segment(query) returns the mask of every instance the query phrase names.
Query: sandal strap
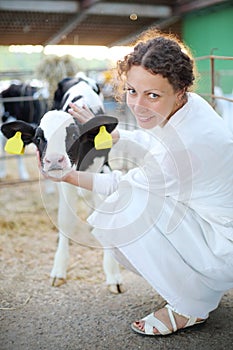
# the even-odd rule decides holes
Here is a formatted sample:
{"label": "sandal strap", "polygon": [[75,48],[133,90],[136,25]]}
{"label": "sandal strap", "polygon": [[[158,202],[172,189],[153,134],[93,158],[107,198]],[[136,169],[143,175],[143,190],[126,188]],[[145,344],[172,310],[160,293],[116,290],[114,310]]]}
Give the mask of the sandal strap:
{"label": "sandal strap", "polygon": [[144,328],[146,334],[154,334],[154,326],[159,332],[159,333],[163,335],[170,334],[177,331],[177,326],[173,312],[175,312],[171,305],[167,304],[164,306],[166,307],[168,311],[168,315],[172,326],[172,330],[169,329],[164,323],[154,316],[154,313],[152,313],[142,319],[145,323]]}
{"label": "sandal strap", "polygon": [[[184,327],[185,328],[191,326],[193,326],[196,322],[197,324],[196,320],[197,322],[197,318],[195,317],[190,317],[188,320],[188,321]],[[200,323],[202,323],[201,321]]]}
{"label": "sandal strap", "polygon": [[[188,319],[187,322],[183,328],[184,328],[194,325],[196,323],[197,319],[196,317],[191,316],[184,314],[182,314],[176,311],[170,304],[166,304],[166,306],[165,306],[168,310],[169,316],[172,324],[173,326],[172,318],[171,320],[170,314],[171,312],[173,319],[174,319],[173,311],[174,313],[175,311],[175,313]],[[173,328],[175,332],[174,325],[173,327]],[[175,324],[176,324],[175,320],[174,320]],[[176,327],[177,329],[177,326]]]}
{"label": "sandal strap", "polygon": [[176,332],[177,330],[177,325],[173,314],[174,310],[169,304],[165,304],[167,305],[164,307],[166,307],[168,311],[168,315],[170,319],[171,325],[172,323],[173,332]]}
{"label": "sandal strap", "polygon": [[154,327],[158,330],[160,334],[164,335],[169,334],[170,334],[173,332],[169,329],[168,329],[166,325],[157,318],[154,316],[154,312],[150,314],[142,319],[145,323],[144,324],[144,330],[145,334],[154,335]]}

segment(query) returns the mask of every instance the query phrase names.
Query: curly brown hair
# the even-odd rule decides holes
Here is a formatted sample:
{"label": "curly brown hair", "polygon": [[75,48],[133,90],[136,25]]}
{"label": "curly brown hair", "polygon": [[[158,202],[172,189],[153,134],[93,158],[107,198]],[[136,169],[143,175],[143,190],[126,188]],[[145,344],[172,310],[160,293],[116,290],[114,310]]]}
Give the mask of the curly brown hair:
{"label": "curly brown hair", "polygon": [[168,79],[169,83],[172,85],[175,92],[182,90],[187,91],[192,86],[195,79],[194,70],[194,61],[190,52],[190,51],[175,35],[163,33],[157,30],[152,29],[140,35],[138,42],[131,53],[127,54],[124,59],[117,62],[118,81],[117,86],[118,97],[123,92],[125,80],[128,72],[133,65],[141,66],[153,74],[159,74]]}

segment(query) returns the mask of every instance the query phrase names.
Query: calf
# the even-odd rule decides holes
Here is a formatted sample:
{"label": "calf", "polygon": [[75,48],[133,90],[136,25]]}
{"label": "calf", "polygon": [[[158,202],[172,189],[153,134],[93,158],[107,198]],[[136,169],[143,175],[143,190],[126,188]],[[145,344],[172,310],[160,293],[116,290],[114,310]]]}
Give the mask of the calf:
{"label": "calf", "polygon": [[[98,134],[100,126],[105,126],[107,131],[110,132],[115,128],[118,122],[116,118],[103,115],[103,105],[97,91],[90,85],[90,81],[78,78],[79,79],[66,79],[59,84],[58,89],[55,94],[54,102],[54,107],[57,106],[59,110],[55,109],[46,113],[43,117],[38,127],[33,126],[28,123],[17,121],[3,125],[2,130],[6,137],[10,138],[19,130],[22,134],[22,139],[25,146],[33,142],[38,149],[43,171],[54,176],[60,176],[74,168],[82,170],[89,170],[91,166],[93,171],[110,171],[108,160],[109,149],[96,150],[94,147],[94,137]],[[55,255],[54,264],[51,274],[52,279],[65,279],[66,275],[69,253],[69,237],[72,237],[75,218],[73,212],[77,193],[72,185],[58,182],[59,196],[58,225],[59,229],[59,241],[57,251]],[[106,281],[111,292],[116,293],[123,291],[120,271],[118,263],[114,260],[106,249],[104,253],[103,265],[106,276]],[[83,124],[81,124],[68,113],[65,111],[71,101],[81,105],[85,102],[92,110],[96,117]],[[59,106],[58,104],[59,99],[61,101]],[[60,110],[61,106],[64,110]]]}
{"label": "calf", "polygon": [[[12,120],[23,120],[26,122],[38,125],[41,118],[47,110],[47,103],[45,99],[47,97],[45,89],[32,85],[33,84],[18,82],[18,81],[12,83],[5,89],[1,92],[0,97],[2,100],[2,108],[1,115],[2,123],[8,122]],[[19,178],[22,180],[27,180],[29,176],[22,157],[17,157],[18,168]],[[6,163],[4,158],[0,165],[0,178],[4,178],[6,175]],[[4,155],[4,148],[6,140],[0,132],[1,153]]]}

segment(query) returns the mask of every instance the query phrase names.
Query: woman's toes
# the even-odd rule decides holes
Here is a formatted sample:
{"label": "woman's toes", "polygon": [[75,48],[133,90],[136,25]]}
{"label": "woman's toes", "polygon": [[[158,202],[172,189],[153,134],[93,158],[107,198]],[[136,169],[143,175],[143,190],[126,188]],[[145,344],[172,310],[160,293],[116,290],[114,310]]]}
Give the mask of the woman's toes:
{"label": "woman's toes", "polygon": [[[145,322],[143,321],[135,321],[134,324],[135,327],[139,329],[139,330],[143,332],[145,331],[144,326],[145,326]],[[153,330],[154,334],[159,334],[159,330],[158,332],[157,328],[153,327]]]}
{"label": "woman's toes", "polygon": [[139,330],[144,331],[144,322],[142,321],[135,321],[134,324],[134,326],[138,328]]}
{"label": "woman's toes", "polygon": [[160,334],[160,333],[157,328],[153,327],[153,333],[156,334]]}

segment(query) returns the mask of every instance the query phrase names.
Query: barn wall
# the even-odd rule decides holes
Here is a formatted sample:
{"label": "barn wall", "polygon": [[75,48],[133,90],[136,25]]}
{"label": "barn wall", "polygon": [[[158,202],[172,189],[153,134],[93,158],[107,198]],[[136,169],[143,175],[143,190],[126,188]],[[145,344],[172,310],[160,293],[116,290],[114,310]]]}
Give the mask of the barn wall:
{"label": "barn wall", "polygon": [[[209,7],[205,9],[188,14],[183,19],[183,39],[191,49],[195,57],[205,56],[206,55],[233,56],[233,43],[232,39],[233,27],[233,0],[227,4],[229,5],[214,7]],[[216,72],[215,77],[216,85],[220,85],[225,93],[231,93],[233,88],[233,61],[215,60],[215,68]],[[203,92],[210,91],[210,59],[197,61],[197,67],[200,74],[200,79],[197,87],[199,92]]]}

